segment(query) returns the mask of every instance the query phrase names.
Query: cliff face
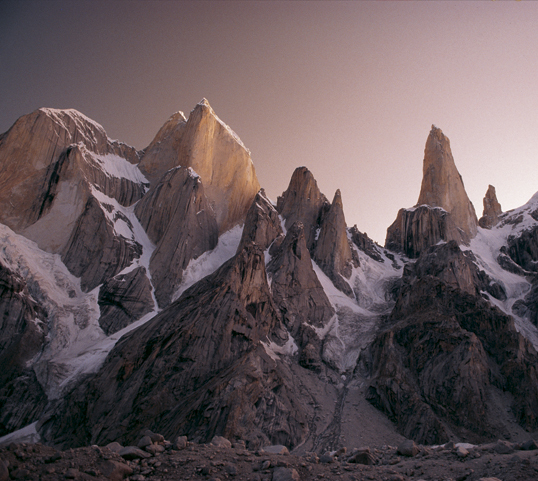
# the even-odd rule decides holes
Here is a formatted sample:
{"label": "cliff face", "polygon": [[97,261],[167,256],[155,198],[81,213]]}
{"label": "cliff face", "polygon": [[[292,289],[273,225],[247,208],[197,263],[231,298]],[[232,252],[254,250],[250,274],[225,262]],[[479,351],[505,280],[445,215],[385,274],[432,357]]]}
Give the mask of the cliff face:
{"label": "cliff face", "polygon": [[490,229],[498,223],[499,217],[502,213],[502,209],[500,204],[497,199],[496,194],[495,187],[490,184],[483,200],[483,214],[479,221],[480,227]]}
{"label": "cliff face", "polygon": [[250,206],[260,187],[249,152],[234,132],[217,117],[207,100],[203,99],[190,114],[184,130],[179,152],[179,165],[192,168],[202,179],[207,197],[215,213],[220,234],[243,221]]}
{"label": "cliff face", "polygon": [[476,235],[478,222],[474,208],[466,193],[461,176],[456,168],[450,147],[450,141],[439,128],[432,126],[425,148],[423,166],[423,176],[421,188],[417,205],[413,208],[400,210],[395,221],[387,230],[385,245],[389,249],[405,253],[408,257],[415,258],[428,247],[436,244],[440,241],[447,242],[453,240],[460,244],[468,244],[472,238]]}
{"label": "cliff face", "polygon": [[423,168],[423,179],[417,205],[428,205],[434,207],[440,207],[450,213],[456,226],[462,230],[468,238],[472,238],[476,235],[478,222],[474,208],[468,197],[464,187],[463,181],[455,165],[450,146],[450,141],[439,128],[432,126],[425,148]]}

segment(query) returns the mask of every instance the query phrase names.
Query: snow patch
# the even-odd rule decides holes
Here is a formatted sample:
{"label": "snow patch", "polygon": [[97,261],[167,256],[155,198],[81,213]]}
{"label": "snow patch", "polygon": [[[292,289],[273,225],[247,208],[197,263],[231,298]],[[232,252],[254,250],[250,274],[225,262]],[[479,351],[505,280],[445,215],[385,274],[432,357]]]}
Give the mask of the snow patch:
{"label": "snow patch", "polygon": [[184,272],[182,281],[172,298],[172,303],[176,300],[191,286],[208,275],[214,272],[223,264],[235,255],[241,239],[243,229],[244,225],[239,225],[234,227],[220,236],[216,247],[212,250],[204,253],[196,259],[191,260]]}

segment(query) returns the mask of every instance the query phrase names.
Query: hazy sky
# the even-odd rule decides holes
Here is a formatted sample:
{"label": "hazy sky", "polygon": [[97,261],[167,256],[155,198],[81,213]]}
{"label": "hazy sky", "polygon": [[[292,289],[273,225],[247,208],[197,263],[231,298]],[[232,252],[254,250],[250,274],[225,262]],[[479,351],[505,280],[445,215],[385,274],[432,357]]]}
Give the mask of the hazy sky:
{"label": "hazy sky", "polygon": [[538,1],[315,2],[311,1],[108,1],[1,0],[0,5],[0,132],[6,131],[18,117],[40,107],[75,108],[103,125],[109,136],[143,149],[170,115],[181,109],[187,114],[205,96],[221,119],[233,128],[251,152],[259,179],[273,201],[286,189],[294,169],[304,164],[312,171],[325,195],[331,200],[337,188],[341,189],[347,222],[383,244],[387,227],[393,222],[399,208],[414,206],[419,196],[424,146],[432,123],[438,125],[450,139],[455,161],[479,217],[488,183],[494,185],[504,211],[525,203],[538,189]]}

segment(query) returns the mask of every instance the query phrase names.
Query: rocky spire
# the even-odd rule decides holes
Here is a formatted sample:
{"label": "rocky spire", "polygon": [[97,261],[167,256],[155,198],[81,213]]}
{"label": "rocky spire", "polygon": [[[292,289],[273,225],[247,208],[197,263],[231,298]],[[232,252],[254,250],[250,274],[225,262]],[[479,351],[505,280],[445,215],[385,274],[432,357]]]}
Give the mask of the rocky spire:
{"label": "rocky spire", "polygon": [[498,223],[498,216],[502,213],[502,209],[500,204],[497,199],[496,194],[495,187],[490,184],[483,200],[483,204],[484,208],[482,217],[479,219],[479,223],[480,227],[490,229]]}
{"label": "rocky spire", "polygon": [[350,286],[342,277],[349,278],[351,276],[352,262],[352,254],[347,235],[347,229],[343,209],[343,205],[340,190],[337,190],[330,208],[328,212],[324,217],[321,224],[320,230],[313,257],[327,275],[332,280],[336,287],[351,297],[353,297],[353,292]]}
{"label": "rocky spire", "polygon": [[324,209],[329,207],[329,203],[326,197],[320,191],[312,173],[305,167],[299,167],[294,171],[287,190],[277,200],[277,210],[285,220],[285,226],[288,230],[297,220],[303,223],[307,247],[311,250],[316,238],[316,234],[321,214]]}
{"label": "rocky spire", "polygon": [[432,207],[440,207],[450,213],[455,224],[459,228],[471,239],[476,235],[478,223],[475,210],[466,193],[462,179],[456,167],[451,151],[449,140],[440,129],[433,125],[426,143],[424,156],[422,185],[417,205],[428,205]]}
{"label": "rocky spire", "polygon": [[144,153],[139,164],[139,168],[150,182],[152,186],[158,181],[165,172],[172,168],[177,166],[179,162],[179,151],[187,120],[183,112],[180,111],[173,114],[161,128],[149,146],[144,149]]}
{"label": "rocky spire", "polygon": [[224,232],[235,225],[244,221],[247,212],[260,187],[250,155],[249,151],[243,144],[237,135],[223,122],[218,118],[206,99],[203,99],[190,114],[182,136],[178,165],[185,167],[191,167],[201,178],[204,185],[206,195],[215,213],[220,233]]}

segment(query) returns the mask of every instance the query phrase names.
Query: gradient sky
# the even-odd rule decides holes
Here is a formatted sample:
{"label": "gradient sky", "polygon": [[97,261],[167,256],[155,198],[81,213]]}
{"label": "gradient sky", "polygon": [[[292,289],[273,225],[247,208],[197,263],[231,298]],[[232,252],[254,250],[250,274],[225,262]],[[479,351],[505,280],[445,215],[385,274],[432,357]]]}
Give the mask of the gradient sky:
{"label": "gradient sky", "polygon": [[109,136],[143,149],[170,115],[181,109],[187,114],[205,96],[221,119],[234,129],[251,152],[259,180],[273,201],[286,189],[294,168],[305,165],[312,171],[325,195],[331,200],[336,189],[341,189],[347,224],[355,225],[381,244],[400,207],[414,206],[419,195],[424,147],[432,123],[449,136],[455,161],[479,217],[488,183],[494,185],[504,211],[525,203],[538,189],[538,2],[520,1],[313,2],[171,1],[1,0],[0,5],[0,132],[6,131],[17,118],[40,107],[74,108],[103,125]]}

